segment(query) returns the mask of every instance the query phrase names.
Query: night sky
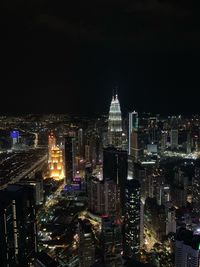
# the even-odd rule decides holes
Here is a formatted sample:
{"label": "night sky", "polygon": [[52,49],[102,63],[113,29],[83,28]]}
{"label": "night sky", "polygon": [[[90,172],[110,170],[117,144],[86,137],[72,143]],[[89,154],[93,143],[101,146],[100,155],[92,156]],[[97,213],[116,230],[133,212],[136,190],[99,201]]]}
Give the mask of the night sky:
{"label": "night sky", "polygon": [[1,21],[1,64],[3,69],[0,81],[1,89],[1,99],[0,112],[17,114],[30,112],[41,113],[53,112],[58,113],[66,112],[83,115],[92,115],[108,112],[113,88],[118,87],[118,91],[122,109],[124,115],[128,110],[149,111],[165,114],[180,113],[191,114],[200,112],[200,30],[199,9],[192,5],[192,1],[135,0],[131,1],[122,0],[73,1],[61,1],[34,0],[29,1],[15,0],[5,1],[0,4]]}

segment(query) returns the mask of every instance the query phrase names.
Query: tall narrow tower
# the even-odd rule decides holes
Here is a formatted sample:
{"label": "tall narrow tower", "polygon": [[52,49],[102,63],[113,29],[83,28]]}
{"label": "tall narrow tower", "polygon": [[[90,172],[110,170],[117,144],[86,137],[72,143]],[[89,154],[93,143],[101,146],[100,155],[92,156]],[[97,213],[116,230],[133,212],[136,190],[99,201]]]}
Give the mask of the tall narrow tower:
{"label": "tall narrow tower", "polygon": [[[136,148],[138,145],[137,135],[138,131],[138,113],[135,111],[129,113],[129,139],[128,141],[129,145],[128,150],[128,154],[133,156],[135,153],[135,155],[138,154],[135,150],[138,148]],[[134,146],[135,144],[135,148]]]}
{"label": "tall narrow tower", "polygon": [[140,240],[141,232],[140,234],[141,221],[140,223],[141,217],[141,189],[139,181],[135,179],[131,179],[126,181],[125,190],[125,206],[124,227],[124,255],[130,257],[137,257],[139,253],[140,245]]}
{"label": "tall narrow tower", "polygon": [[108,127],[108,142],[109,146],[111,144],[117,148],[121,148],[122,146],[122,122],[120,105],[117,94],[113,95],[111,103],[109,112]]}

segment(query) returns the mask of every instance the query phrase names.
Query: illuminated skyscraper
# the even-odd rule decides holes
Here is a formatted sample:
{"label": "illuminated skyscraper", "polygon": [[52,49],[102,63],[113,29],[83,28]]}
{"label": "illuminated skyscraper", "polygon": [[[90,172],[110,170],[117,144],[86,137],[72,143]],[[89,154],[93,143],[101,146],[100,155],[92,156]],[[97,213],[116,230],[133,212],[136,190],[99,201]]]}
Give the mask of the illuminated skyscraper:
{"label": "illuminated skyscraper", "polygon": [[34,193],[32,189],[28,186],[16,185],[9,185],[5,190],[1,190],[0,203],[0,248],[0,266],[4,267],[19,266],[32,266],[34,253],[35,253],[37,249],[36,214],[34,197]]}
{"label": "illuminated skyscraper", "polygon": [[56,146],[51,149],[51,159],[49,163],[50,171],[50,177],[55,179],[56,180],[60,180],[64,178],[63,158],[62,151],[58,146],[57,146]]}
{"label": "illuminated skyscraper", "polygon": [[62,150],[57,146],[56,145],[56,141],[55,137],[51,134],[49,137],[49,159],[48,161],[49,165],[50,177],[55,179],[56,180],[60,180],[64,178],[64,174],[63,157]]}
{"label": "illuminated skyscraper", "polygon": [[120,104],[118,99],[118,95],[116,94],[117,95],[113,95],[110,107],[108,123],[108,144],[111,144],[118,148],[121,148],[122,146],[122,121]]}
{"label": "illuminated skyscraper", "polygon": [[128,149],[128,179],[133,179],[133,168],[134,162],[137,162],[142,153],[142,148],[140,139],[138,133],[139,133],[138,128],[138,113],[135,111],[129,113],[129,128]]}
{"label": "illuminated skyscraper", "polygon": [[193,178],[192,179],[192,187],[193,203],[193,209],[194,213],[199,214],[200,212],[200,167],[196,166],[195,169],[195,173]]}
{"label": "illuminated skyscraper", "polygon": [[139,181],[135,179],[131,179],[133,180],[127,180],[125,188],[125,207],[124,228],[124,255],[130,257],[137,257],[140,247],[140,220],[141,214],[140,210],[141,206],[141,190]]}

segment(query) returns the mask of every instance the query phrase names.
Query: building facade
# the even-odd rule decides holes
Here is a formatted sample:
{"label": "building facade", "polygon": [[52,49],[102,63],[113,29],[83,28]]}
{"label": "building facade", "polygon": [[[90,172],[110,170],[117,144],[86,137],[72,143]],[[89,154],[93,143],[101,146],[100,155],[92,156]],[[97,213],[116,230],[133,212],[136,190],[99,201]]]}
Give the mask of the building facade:
{"label": "building facade", "polygon": [[122,146],[122,121],[120,104],[118,99],[118,95],[116,93],[116,95],[112,97],[112,99],[109,112],[108,125],[108,144],[111,145],[116,146],[114,147],[121,148]]}

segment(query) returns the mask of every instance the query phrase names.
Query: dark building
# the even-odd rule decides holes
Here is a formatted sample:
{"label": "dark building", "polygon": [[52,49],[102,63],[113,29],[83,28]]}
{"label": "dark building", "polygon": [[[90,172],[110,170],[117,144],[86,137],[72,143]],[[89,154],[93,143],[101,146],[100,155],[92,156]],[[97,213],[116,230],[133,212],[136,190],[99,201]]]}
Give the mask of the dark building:
{"label": "dark building", "polygon": [[35,259],[35,265],[33,266],[38,267],[54,267],[58,266],[58,263],[53,260],[49,255],[44,252],[40,252],[36,254]]}
{"label": "dark building", "polygon": [[87,220],[83,221],[80,220],[79,223],[79,238],[80,242],[79,251],[79,258],[80,266],[83,267],[88,267],[92,265],[95,261],[95,249],[94,238],[90,223]]}
{"label": "dark building", "polygon": [[[112,146],[108,147],[103,150],[103,178],[104,180],[108,180],[108,179],[112,180],[119,186],[120,190],[121,206],[124,207],[124,192],[125,184],[127,177],[128,162],[127,159],[128,158],[127,151],[121,150],[119,150]],[[123,207],[122,209],[122,214],[123,212]]]}
{"label": "dark building", "polygon": [[175,247],[175,267],[199,267],[200,261],[200,252],[199,254],[200,248],[200,240],[199,229],[198,227],[195,231],[191,231],[182,227],[177,230],[176,236]]}
{"label": "dark building", "polygon": [[137,257],[138,253],[139,253],[140,243],[140,219],[141,193],[140,184],[138,180],[134,179],[130,180],[127,180],[125,187],[125,207],[124,228],[124,256],[129,257]]}
{"label": "dark building", "polygon": [[103,150],[103,179],[110,179],[116,182],[116,184],[120,185],[124,185],[127,177],[127,151],[121,150],[119,150],[112,146],[109,146]]}
{"label": "dark building", "polygon": [[12,202],[9,200],[5,198],[3,202],[0,202],[0,262],[2,267],[13,266],[14,266],[15,262],[14,237],[13,239],[14,233],[14,224],[13,217]]}
{"label": "dark building", "polygon": [[70,136],[65,136],[64,141],[64,151],[65,169],[65,183],[67,184],[72,182],[74,175],[74,157],[75,159],[74,150],[74,146],[75,138]]}
{"label": "dark building", "polygon": [[[16,185],[9,185],[6,189],[1,191],[0,199],[1,207],[1,225],[0,230],[1,244],[0,259],[2,259],[1,266],[28,266],[33,261],[34,255],[37,249],[37,232],[36,228],[35,207],[35,203],[33,194],[33,190],[28,186]],[[4,222],[2,221],[4,216]]]}

